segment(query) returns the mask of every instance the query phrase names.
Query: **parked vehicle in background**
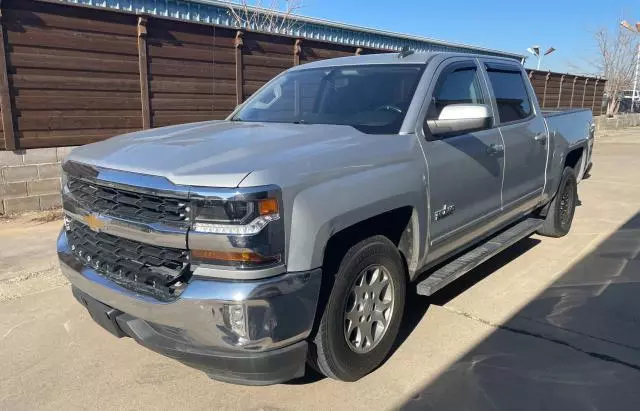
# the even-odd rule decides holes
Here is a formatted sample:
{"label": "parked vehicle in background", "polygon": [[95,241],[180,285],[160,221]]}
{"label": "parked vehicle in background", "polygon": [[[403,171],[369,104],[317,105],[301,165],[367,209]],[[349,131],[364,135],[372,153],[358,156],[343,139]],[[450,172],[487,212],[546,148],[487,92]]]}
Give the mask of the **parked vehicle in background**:
{"label": "parked vehicle in background", "polygon": [[354,382],[378,367],[389,353],[400,328],[408,291],[431,295],[506,247],[535,232],[557,238],[569,232],[577,201],[577,186],[590,162],[593,131],[590,109],[542,114],[524,69],[516,62],[501,58],[452,53],[368,55],[320,61],[293,68],[273,79],[225,120],[188,124],[138,132],[78,148],[65,160],[63,198],[66,222],[57,243],[62,270],[72,283],[74,294],[96,321],[116,336],[131,336],[144,346],[202,370],[215,379],[246,384],[271,384],[302,376],[307,362],[328,377]]}
{"label": "parked vehicle in background", "polygon": [[634,90],[624,90],[621,94],[620,103],[618,111],[620,113],[625,113],[640,112],[640,91],[636,90],[634,98]]}

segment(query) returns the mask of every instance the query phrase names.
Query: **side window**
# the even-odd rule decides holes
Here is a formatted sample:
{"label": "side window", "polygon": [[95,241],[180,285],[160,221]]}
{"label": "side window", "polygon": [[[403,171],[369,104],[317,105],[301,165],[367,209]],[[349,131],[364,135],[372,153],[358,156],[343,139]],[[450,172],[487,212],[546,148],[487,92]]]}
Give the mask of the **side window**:
{"label": "side window", "polygon": [[478,70],[475,64],[469,63],[465,64],[455,63],[452,66],[441,73],[427,115],[426,119],[430,120],[437,119],[444,107],[451,104],[484,104],[485,102],[482,91]]}
{"label": "side window", "polygon": [[532,109],[530,99],[525,84],[524,80],[520,71],[515,71],[495,69],[488,67],[487,70],[489,79],[495,96],[501,124],[512,122],[528,118],[532,113]]}

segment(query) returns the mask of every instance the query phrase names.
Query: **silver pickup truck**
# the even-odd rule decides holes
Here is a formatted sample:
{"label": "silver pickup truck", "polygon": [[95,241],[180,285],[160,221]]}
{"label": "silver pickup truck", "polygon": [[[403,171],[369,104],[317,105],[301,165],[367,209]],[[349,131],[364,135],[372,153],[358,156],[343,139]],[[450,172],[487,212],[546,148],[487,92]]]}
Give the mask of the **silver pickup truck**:
{"label": "silver pickup truck", "polygon": [[569,231],[577,202],[577,185],[590,165],[594,129],[589,109],[542,114],[523,66],[511,60],[478,55],[443,53],[419,54],[403,53],[329,59],[295,67],[275,77],[224,120],[180,125],[127,134],[75,149],[63,163],[63,197],[65,225],[56,243],[62,270],[71,282],[74,295],[96,322],[118,337],[129,336],[144,346],[206,372],[212,378],[242,384],[272,384],[303,376],[307,363],[328,377],[354,382],[379,366],[389,354],[402,321],[407,291],[430,295],[520,239],[535,233],[559,238]]}

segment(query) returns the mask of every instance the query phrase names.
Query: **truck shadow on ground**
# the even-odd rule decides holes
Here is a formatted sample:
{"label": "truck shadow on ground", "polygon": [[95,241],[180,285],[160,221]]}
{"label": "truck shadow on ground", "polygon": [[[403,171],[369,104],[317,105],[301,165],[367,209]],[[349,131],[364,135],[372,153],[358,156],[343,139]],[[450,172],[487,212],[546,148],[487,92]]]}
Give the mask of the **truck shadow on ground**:
{"label": "truck shadow on ground", "polygon": [[[595,249],[566,271],[561,277],[503,324],[497,325],[493,332],[451,365],[431,383],[419,389],[409,398],[397,404],[406,410],[476,410],[605,409],[626,410],[637,409],[640,398],[640,328],[640,218],[638,213]],[[490,267],[483,267],[454,286],[465,289],[483,277]],[[432,303],[444,304],[461,291],[452,288],[432,299]]]}
{"label": "truck shadow on ground", "polygon": [[505,265],[516,259],[537,245],[541,241],[533,238],[525,238],[499,254],[480,265],[434,295],[429,297],[418,295],[415,289],[415,284],[412,284],[409,289],[403,321],[398,337],[389,357],[406,341],[420,322],[432,304],[440,306],[445,304],[457,296],[463,293],[485,278]]}
{"label": "truck shadow on ground", "polygon": [[[403,320],[398,337],[387,359],[393,355],[410,336],[425,315],[431,304],[443,305],[464,292],[483,279],[536,246],[541,241],[533,238],[525,238],[501,253],[495,256],[445,288],[432,297],[420,296],[416,292],[414,283],[408,287],[407,298]],[[326,378],[308,366],[304,377],[288,382],[292,385],[302,385],[316,382]]]}

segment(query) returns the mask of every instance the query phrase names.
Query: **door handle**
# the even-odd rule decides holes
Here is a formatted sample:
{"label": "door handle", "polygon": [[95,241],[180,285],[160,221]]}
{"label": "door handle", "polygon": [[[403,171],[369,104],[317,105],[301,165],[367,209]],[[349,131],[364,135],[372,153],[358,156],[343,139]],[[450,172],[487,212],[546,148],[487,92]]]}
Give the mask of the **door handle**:
{"label": "door handle", "polygon": [[493,155],[504,152],[504,145],[500,144],[490,144],[486,149],[486,151],[488,154]]}
{"label": "door handle", "polygon": [[546,142],[548,137],[547,133],[539,133],[534,136],[534,140],[544,145]]}

